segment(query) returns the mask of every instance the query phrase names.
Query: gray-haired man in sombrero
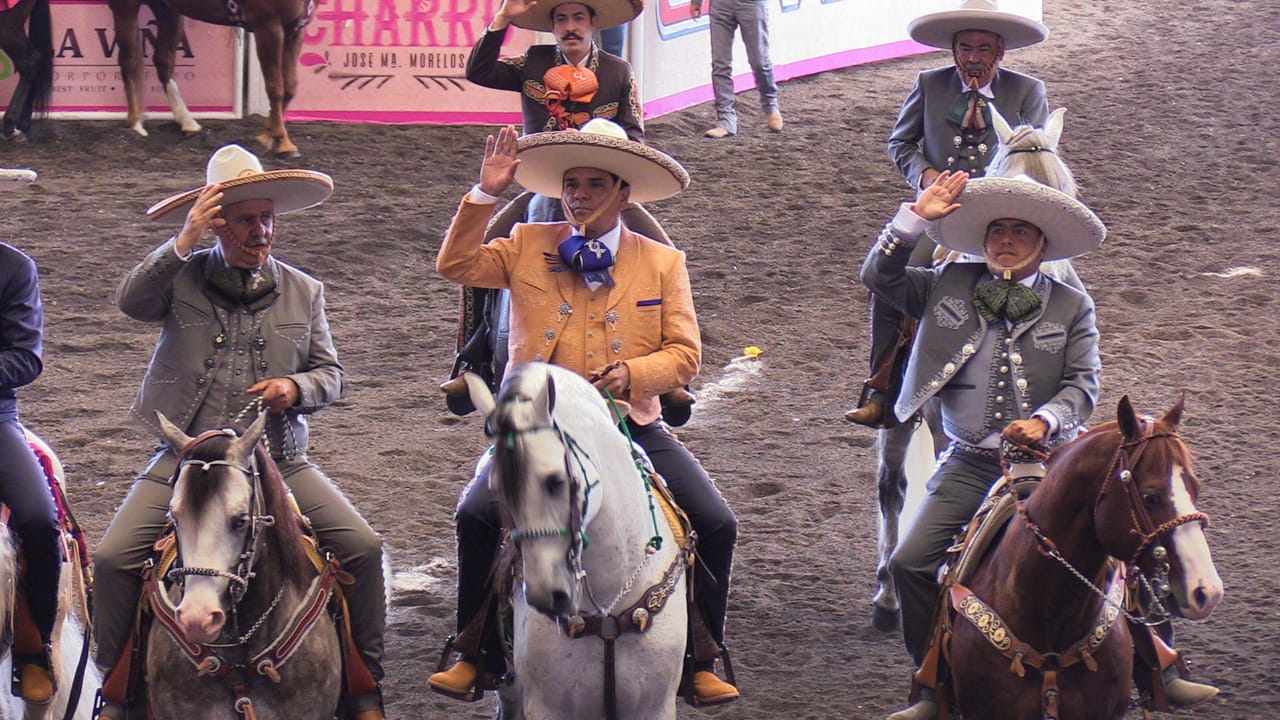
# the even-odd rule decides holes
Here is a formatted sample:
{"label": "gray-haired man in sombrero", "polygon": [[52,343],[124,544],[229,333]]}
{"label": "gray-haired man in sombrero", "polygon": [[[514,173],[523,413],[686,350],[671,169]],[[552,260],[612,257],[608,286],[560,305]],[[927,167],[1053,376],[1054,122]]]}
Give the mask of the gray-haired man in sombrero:
{"label": "gray-haired man in sombrero", "polygon": [[[437,270],[449,280],[472,287],[511,288],[510,365],[544,360],[573,370],[631,406],[625,422],[631,438],[645,450],[658,473],[663,476],[697,533],[700,574],[696,599],[715,646],[722,648],[733,553],[736,542],[736,519],[705,470],[662,421],[658,396],[691,382],[700,368],[701,344],[684,253],[629,230],[619,219],[629,200],[647,202],[673,196],[689,184],[688,174],[674,159],[653,148],[628,139],[620,126],[601,118],[576,131],[537,133],[519,139],[511,126],[488,138],[479,183],[463,198],[437,257]],[[459,662],[428,680],[434,691],[469,700],[504,668],[489,596],[490,570],[502,534],[496,499],[483,471],[467,485],[457,507]],[[484,231],[499,196],[516,180],[530,190],[560,200],[569,222],[517,224],[509,237],[484,243]],[[714,675],[715,654],[698,659],[691,685],[695,704],[723,703],[738,698],[738,689]]]}
{"label": "gray-haired man in sombrero", "polygon": [[[180,228],[127,274],[118,289],[118,306],[130,318],[161,325],[155,350],[131,413],[163,441],[132,487],[95,552],[94,630],[98,645],[97,663],[109,675],[103,689],[104,717],[123,718],[129,661],[125,648],[141,583],[139,572],[166,520],[176,459],[158,426],[158,411],[189,435],[225,427],[247,428],[261,410],[269,413],[265,434],[271,454],[303,514],[308,517],[322,545],[332,549],[355,580],[355,592],[349,602],[354,638],[369,672],[348,683],[374,686],[353,690],[346,704],[349,718],[377,720],[383,717],[379,688],[385,614],[381,539],[322,471],[307,459],[309,416],[340,398],[343,376],[325,314],[322,282],[272,256],[277,215],[321,204],[334,189],[329,175],[305,170],[264,171],[256,156],[231,144],[216,151],[208,163],[205,186],[164,199],[147,212],[154,219]],[[199,248],[210,232],[217,238],[214,247]]]}

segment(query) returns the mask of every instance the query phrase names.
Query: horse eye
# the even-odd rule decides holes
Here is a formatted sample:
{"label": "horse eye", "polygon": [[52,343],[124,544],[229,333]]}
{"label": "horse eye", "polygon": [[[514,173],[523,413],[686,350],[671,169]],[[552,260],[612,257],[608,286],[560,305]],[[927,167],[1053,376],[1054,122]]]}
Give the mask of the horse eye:
{"label": "horse eye", "polygon": [[565,485],[564,479],[558,475],[554,475],[548,477],[544,482],[545,489],[548,495],[557,495]]}
{"label": "horse eye", "polygon": [[1158,492],[1148,492],[1143,494],[1143,503],[1148,510],[1154,510],[1159,508],[1163,503],[1163,495]]}
{"label": "horse eye", "polygon": [[231,519],[231,526],[234,531],[239,531],[244,529],[247,525],[249,521],[249,513],[242,513]]}

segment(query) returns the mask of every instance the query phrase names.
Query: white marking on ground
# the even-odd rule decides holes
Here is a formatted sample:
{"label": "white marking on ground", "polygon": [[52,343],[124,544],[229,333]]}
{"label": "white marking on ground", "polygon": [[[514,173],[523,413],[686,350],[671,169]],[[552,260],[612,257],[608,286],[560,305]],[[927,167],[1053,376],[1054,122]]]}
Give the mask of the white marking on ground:
{"label": "white marking on ground", "polygon": [[420,565],[406,570],[394,573],[392,583],[394,594],[419,593],[452,592],[453,576],[452,562],[443,558],[435,558],[424,565]]}
{"label": "white marking on ground", "polygon": [[1202,275],[1207,276],[1223,278],[1232,278],[1244,276],[1261,277],[1263,274],[1260,268],[1237,266],[1228,268],[1224,271],[1212,272],[1203,272]]}
{"label": "white marking on ground", "polygon": [[697,400],[694,411],[700,413],[706,412],[720,401],[725,393],[739,390],[746,386],[752,379],[762,371],[763,365],[761,361],[747,357],[738,357],[726,364],[725,372],[718,381],[700,386],[697,392]]}

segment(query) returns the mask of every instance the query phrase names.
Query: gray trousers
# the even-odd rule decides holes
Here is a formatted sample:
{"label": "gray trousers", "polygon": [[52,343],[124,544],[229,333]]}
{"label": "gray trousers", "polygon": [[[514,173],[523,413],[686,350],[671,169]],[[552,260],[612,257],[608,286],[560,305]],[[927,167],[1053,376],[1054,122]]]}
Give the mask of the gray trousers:
{"label": "gray trousers", "polygon": [[923,659],[932,628],[932,622],[941,587],[937,580],[937,571],[960,528],[972,518],[1001,472],[997,452],[971,452],[952,443],[940,458],[940,464],[928,482],[926,495],[913,524],[905,537],[901,538],[890,563],[902,612],[902,624],[905,644],[917,668]]}
{"label": "gray trousers", "polygon": [[[165,527],[172,489],[169,483],[175,467],[175,456],[166,448],[157,453],[143,474],[137,478],[94,553],[93,631],[97,641],[96,663],[104,673],[111,671],[127,637],[141,590],[141,567],[151,555],[153,544]],[[277,462],[284,479],[302,511],[310,520],[322,546],[335,551],[344,569],[355,577],[356,595],[349,599],[353,636],[371,673],[379,683],[382,678],[383,634],[386,614],[381,539],[331,481],[318,468],[303,457]]]}
{"label": "gray trousers", "polygon": [[711,69],[717,124],[732,133],[737,134],[737,121],[732,66],[732,53],[735,31],[740,29],[750,66],[754,75],[763,111],[767,114],[778,111],[778,90],[769,53],[769,19],[768,8],[764,0],[711,0],[709,18],[712,59]]}

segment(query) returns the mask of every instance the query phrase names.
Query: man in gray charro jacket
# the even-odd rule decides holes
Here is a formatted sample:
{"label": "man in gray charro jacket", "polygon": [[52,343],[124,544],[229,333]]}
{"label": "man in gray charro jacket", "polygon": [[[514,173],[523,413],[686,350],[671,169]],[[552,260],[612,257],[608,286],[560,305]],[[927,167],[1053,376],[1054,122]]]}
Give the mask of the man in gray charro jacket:
{"label": "man in gray charro jacket", "polygon": [[[951,442],[941,456],[916,519],[889,562],[901,604],[904,641],[917,667],[924,657],[939,591],[936,572],[957,531],[971,518],[1000,474],[998,447],[1002,437],[1028,445],[1043,442],[1052,446],[1071,439],[1092,413],[1097,398],[1100,366],[1093,302],[1087,295],[1037,271],[1042,261],[1069,258],[1100,246],[1106,230],[1093,212],[1068,195],[1026,179],[988,178],[969,180],[967,174],[943,172],[913,205],[904,205],[873,246],[862,268],[862,280],[878,298],[921,321],[898,402],[892,411],[905,420],[933,395],[941,399],[944,429]],[[950,249],[986,257],[986,263],[950,263],[937,268],[907,267],[911,251],[926,230],[938,243]],[[891,716],[891,720],[922,720],[937,716],[935,696],[926,691],[913,707]]]}
{"label": "man in gray charro jacket", "polygon": [[[322,282],[270,256],[276,215],[320,204],[333,192],[329,176],[305,170],[264,171],[256,157],[234,144],[217,151],[209,161],[206,186],[165,199],[147,211],[154,219],[183,224],[180,231],[153,251],[122,280],[118,296],[120,310],[139,321],[162,323],[158,342],[131,413],[161,436],[155,413],[161,412],[187,435],[229,426],[243,430],[264,410],[269,413],[265,438],[285,481],[324,546],[333,550],[357,584],[349,603],[356,642],[372,678],[380,683],[385,613],[381,539],[318,467],[307,461],[308,415],[338,400],[344,379],[325,316]],[[175,467],[175,449],[163,443],[144,472],[138,477],[95,553],[94,629],[98,644],[97,663],[106,673],[127,671],[127,659],[116,664],[131,624],[141,584],[139,570],[165,525]],[[383,718],[379,693],[347,698],[350,717],[371,720]],[[104,717],[121,717],[120,698],[109,698]],[[219,239],[213,248],[197,249],[208,230]]]}

